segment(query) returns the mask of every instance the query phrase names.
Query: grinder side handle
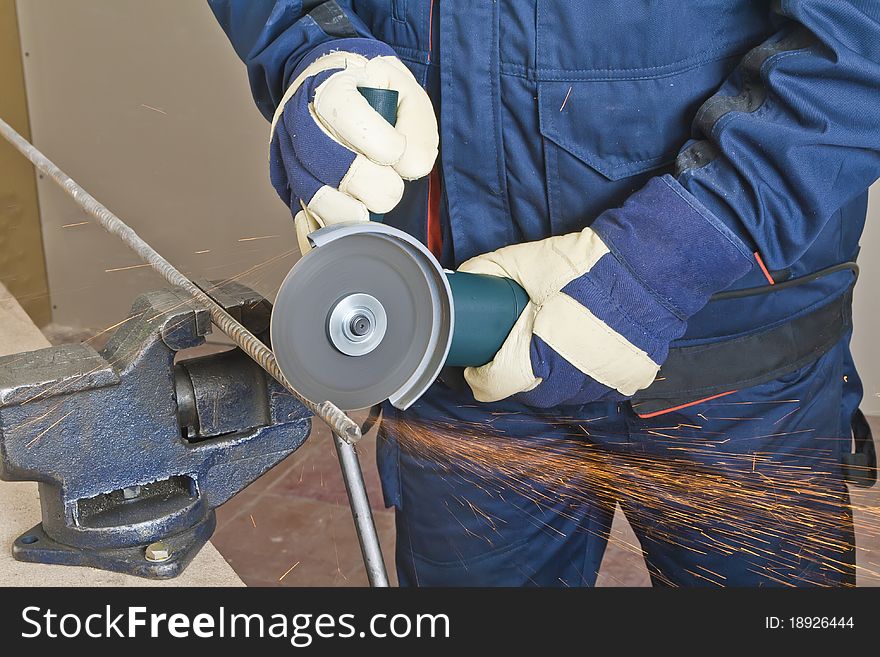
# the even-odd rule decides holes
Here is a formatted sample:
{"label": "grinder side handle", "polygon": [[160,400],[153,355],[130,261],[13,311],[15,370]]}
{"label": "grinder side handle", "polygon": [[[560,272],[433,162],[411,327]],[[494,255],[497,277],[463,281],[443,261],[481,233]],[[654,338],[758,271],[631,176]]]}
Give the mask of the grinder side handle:
{"label": "grinder side handle", "polygon": [[[358,90],[361,94],[368,102],[373,109],[392,125],[396,125],[397,115],[397,106],[399,94],[396,90],[375,88],[371,87],[358,87]],[[384,215],[370,212],[370,220],[381,223],[384,219]]]}

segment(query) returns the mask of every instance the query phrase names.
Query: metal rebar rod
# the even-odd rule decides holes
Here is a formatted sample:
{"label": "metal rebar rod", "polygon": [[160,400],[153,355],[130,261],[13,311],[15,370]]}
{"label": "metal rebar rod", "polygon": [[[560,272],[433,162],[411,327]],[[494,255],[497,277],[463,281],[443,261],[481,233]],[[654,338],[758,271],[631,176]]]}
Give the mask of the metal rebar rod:
{"label": "metal rebar rod", "polygon": [[355,446],[349,443],[334,433],[333,437],[345,484],[369,583],[371,587],[388,587],[389,583],[381,548],[357,455]]}
{"label": "metal rebar rod", "polygon": [[105,231],[116,236],[172,285],[186,291],[207,308],[215,325],[249,356],[345,441],[354,444],[362,437],[359,426],[340,409],[328,401],[317,403],[306,398],[288,382],[279,367],[272,351],[204,292],[171,264],[138,235],[135,231],[103,205],[4,121],[0,118],[0,134],[30,161],[40,171],[51,178],[72,197],[79,206],[98,221]]}

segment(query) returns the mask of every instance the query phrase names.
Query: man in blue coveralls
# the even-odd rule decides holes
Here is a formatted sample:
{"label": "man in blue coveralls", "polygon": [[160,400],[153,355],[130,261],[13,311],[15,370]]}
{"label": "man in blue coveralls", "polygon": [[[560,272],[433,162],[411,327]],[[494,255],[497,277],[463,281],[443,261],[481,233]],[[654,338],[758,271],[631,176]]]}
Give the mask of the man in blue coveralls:
{"label": "man in blue coveralls", "polygon": [[[387,212],[386,222],[422,239],[448,268],[513,277],[532,300],[492,362],[465,371],[465,388],[438,383],[406,413],[387,407],[378,444],[385,501],[397,509],[397,573],[405,585],[593,585],[604,550],[615,503],[624,509],[637,534],[656,585],[852,585],[855,578],[854,538],[846,478],[870,473],[870,437],[858,408],[862,392],[849,352],[851,291],[869,187],[880,175],[880,3],[875,0],[588,0],[211,0],[213,10],[247,68],[259,110],[271,121],[270,172],[273,185],[292,211],[303,250],[308,232],[337,221],[368,220],[368,211]],[[564,459],[623,458],[618,485],[585,476],[573,496],[545,465],[526,486],[475,475],[473,465],[435,462],[407,446],[401,427],[457,427],[502,438],[509,463],[543,445]],[[392,88],[400,93],[396,128],[389,125],[357,94],[357,86]],[[671,490],[690,481],[695,501]]]}

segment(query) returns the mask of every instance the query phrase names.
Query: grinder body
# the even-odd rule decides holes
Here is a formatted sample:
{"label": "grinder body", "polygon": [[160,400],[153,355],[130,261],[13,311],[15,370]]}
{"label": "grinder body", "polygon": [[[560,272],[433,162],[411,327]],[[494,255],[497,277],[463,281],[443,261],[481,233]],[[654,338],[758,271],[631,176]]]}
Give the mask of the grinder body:
{"label": "grinder body", "polygon": [[520,285],[508,278],[462,272],[446,272],[452,295],[452,302],[455,309],[455,322],[452,341],[446,361],[446,366],[457,367],[481,366],[491,361],[507,337],[529,300],[528,295]]}
{"label": "grinder body", "polygon": [[530,300],[521,286],[507,278],[444,270],[426,247],[404,231],[376,222],[354,222],[331,225],[309,235],[314,248],[294,265],[279,289],[272,312],[271,341],[280,368],[295,389],[314,401],[330,400],[344,410],[358,410],[386,400],[405,410],[429,388],[444,367],[479,366],[491,361]]}

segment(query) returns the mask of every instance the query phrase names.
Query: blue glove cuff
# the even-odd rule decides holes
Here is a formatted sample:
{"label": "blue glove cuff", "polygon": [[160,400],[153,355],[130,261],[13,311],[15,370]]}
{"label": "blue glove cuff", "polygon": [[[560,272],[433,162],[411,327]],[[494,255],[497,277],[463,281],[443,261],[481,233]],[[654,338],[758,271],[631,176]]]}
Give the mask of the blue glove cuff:
{"label": "blue glove cuff", "polygon": [[685,321],[706,304],[712,294],[726,288],[750,271],[754,262],[750,251],[741,240],[670,175],[650,179],[647,185],[630,197],[621,208],[611,209],[601,214],[591,226],[623,266],[671,312]]}

